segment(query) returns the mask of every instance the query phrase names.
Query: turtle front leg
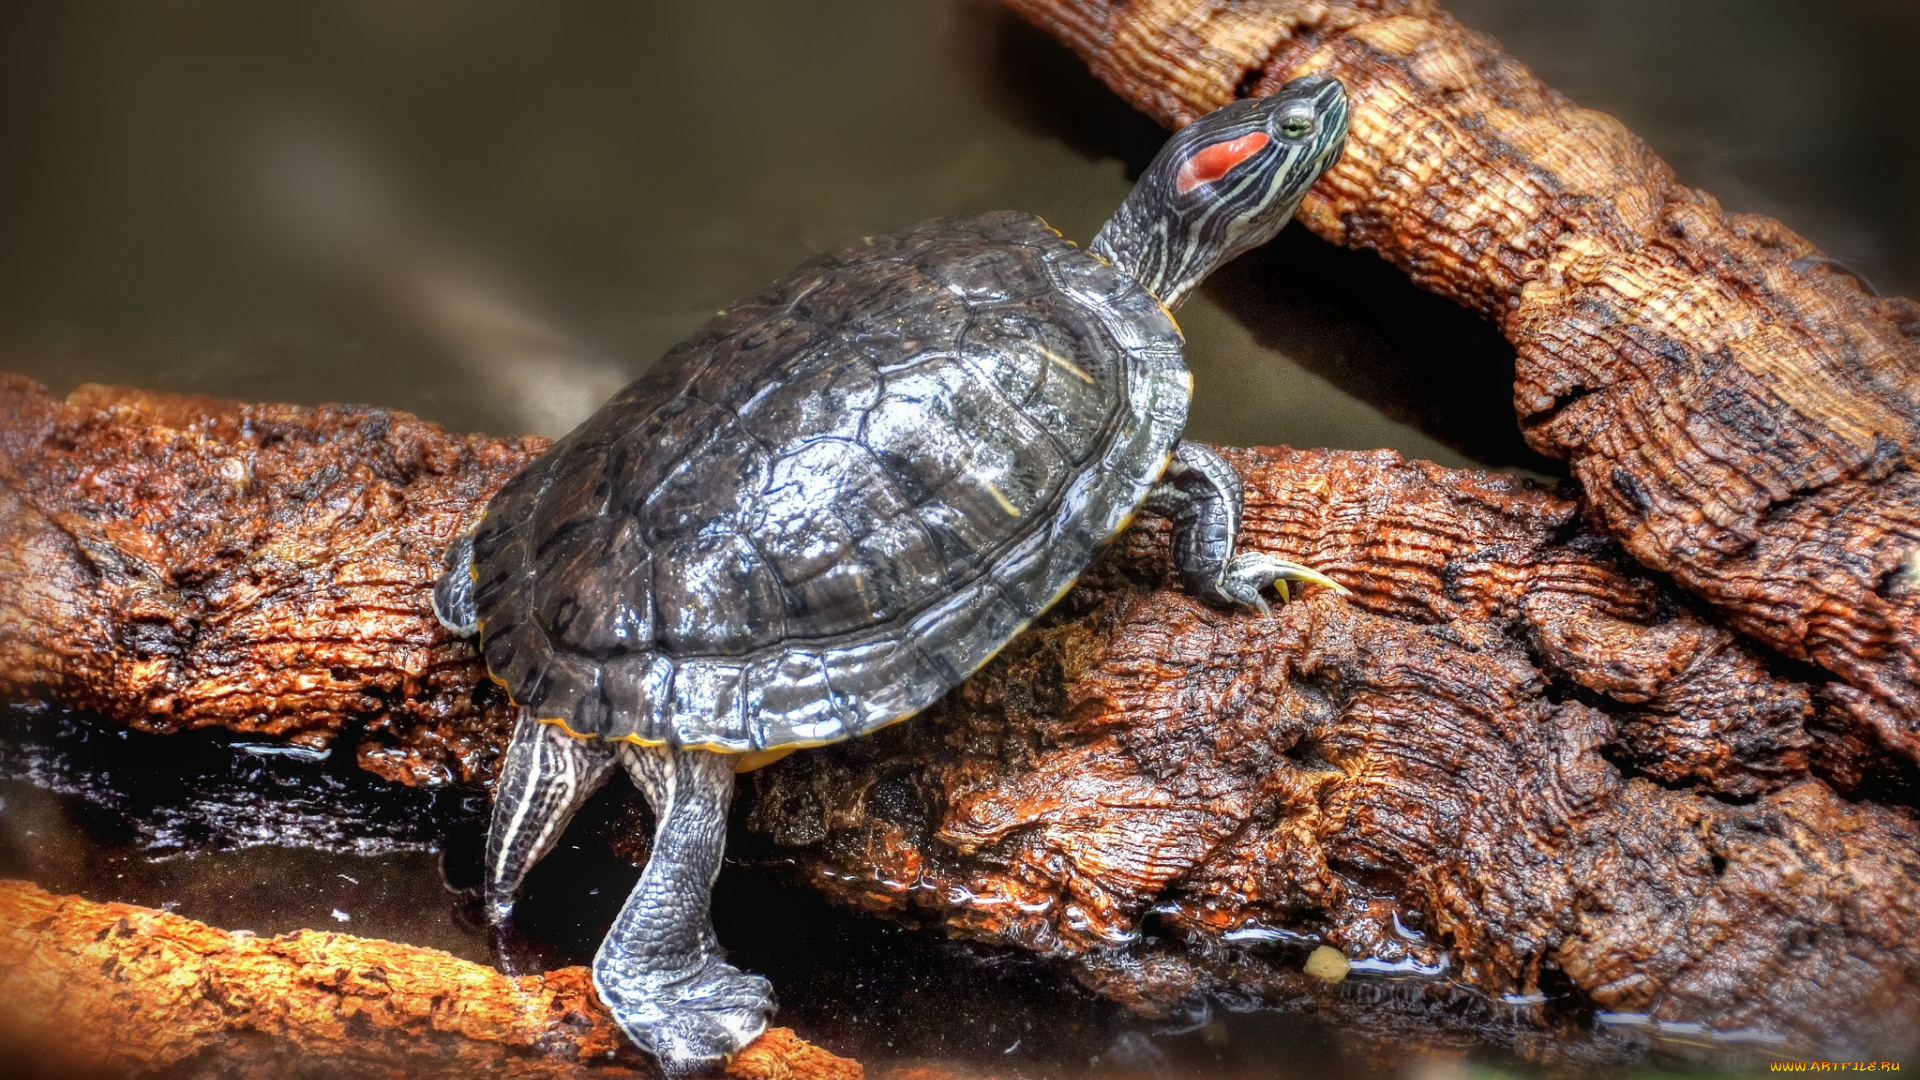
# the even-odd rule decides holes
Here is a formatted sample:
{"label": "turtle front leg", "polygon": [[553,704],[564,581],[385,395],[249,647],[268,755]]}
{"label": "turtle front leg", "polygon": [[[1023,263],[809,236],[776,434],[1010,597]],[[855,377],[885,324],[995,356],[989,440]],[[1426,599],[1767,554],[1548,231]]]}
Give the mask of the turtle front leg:
{"label": "turtle front leg", "polygon": [[652,804],[658,820],[650,861],[596,955],[593,969],[595,986],[617,1022],[633,1041],[655,1056],[670,1078],[712,1073],[764,1031],[775,1006],[770,982],[727,965],[713,931],[709,909],[712,886],[720,870],[734,779],[734,756],[701,750],[679,750],[622,743],[617,750],[631,777]]}
{"label": "turtle front leg", "polygon": [[1173,526],[1171,544],[1173,560],[1189,590],[1206,601],[1226,607],[1251,607],[1266,615],[1270,609],[1260,591],[1271,584],[1278,589],[1283,600],[1288,597],[1286,581],[1303,581],[1323,585],[1344,593],[1348,590],[1322,573],[1304,565],[1257,552],[1234,554],[1243,513],[1243,484],[1234,469],[1212,449],[1196,442],[1179,442],[1170,465],[1143,505],[1141,510],[1168,518]]}
{"label": "turtle front leg", "polygon": [[478,632],[478,619],[475,607],[472,563],[473,555],[473,534],[469,532],[461,534],[443,555],[444,572],[436,582],[432,595],[432,607],[437,620],[449,631],[459,636],[470,637]]}
{"label": "turtle front leg", "polygon": [[574,814],[608,779],[617,761],[613,745],[597,739],[576,739],[555,725],[538,723],[526,708],[522,708],[502,763],[487,842],[484,890],[488,920],[501,927],[511,915],[517,890],[531,867],[552,850]]}

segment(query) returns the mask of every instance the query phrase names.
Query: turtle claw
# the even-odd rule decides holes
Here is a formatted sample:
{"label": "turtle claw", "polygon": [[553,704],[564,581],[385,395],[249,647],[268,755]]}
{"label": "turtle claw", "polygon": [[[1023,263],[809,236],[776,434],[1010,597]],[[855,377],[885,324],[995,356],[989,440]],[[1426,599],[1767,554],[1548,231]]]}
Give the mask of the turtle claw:
{"label": "turtle claw", "polygon": [[655,1057],[669,1078],[714,1075],[745,1046],[763,1033],[776,1006],[770,982],[761,976],[745,973],[711,956],[691,971],[662,974],[648,972],[631,979],[603,970],[596,970],[596,986],[620,1027],[635,1043]]}
{"label": "turtle claw", "polygon": [[1329,588],[1341,594],[1350,594],[1350,590],[1321,572],[1305,565],[1258,552],[1246,552],[1233,557],[1224,569],[1218,586],[1221,593],[1238,605],[1255,609],[1264,617],[1272,612],[1261,592],[1269,584],[1276,589],[1283,603],[1291,601],[1288,581],[1306,582]]}

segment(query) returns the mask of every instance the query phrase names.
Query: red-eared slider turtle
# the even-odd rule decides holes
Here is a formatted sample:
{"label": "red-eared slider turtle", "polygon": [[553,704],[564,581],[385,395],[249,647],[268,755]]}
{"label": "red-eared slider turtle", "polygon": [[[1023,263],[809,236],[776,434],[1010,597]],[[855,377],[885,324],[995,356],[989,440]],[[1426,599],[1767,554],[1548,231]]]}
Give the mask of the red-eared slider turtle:
{"label": "red-eared slider turtle", "polygon": [[1173,556],[1189,590],[1213,604],[1267,610],[1260,590],[1288,578],[1334,585],[1314,570],[1261,553],[1234,553],[1242,502],[1240,479],[1216,453],[1181,439],[1191,387],[1171,312],[1213,268],[1274,236],[1345,144],[1348,103],[1337,81],[1305,77],[1270,98],[1232,103],[1175,134],[1086,252],[1030,215],[1007,212],[929,222],[820,256],[712,321],[501,489],[472,533],[455,544],[433,600],[441,620],[458,633],[479,633],[487,666],[520,710],[500,776],[487,851],[486,899],[503,920],[521,881],[593,790],[623,764],[659,817],[652,858],[594,960],[595,985],[625,1031],[674,1075],[714,1068],[762,1031],[774,1006],[768,982],[724,963],[707,915],[735,772],[789,750],[859,736],[918,712],[976,670],[1068,589],[1098,551],[1143,510],[1171,518]]}

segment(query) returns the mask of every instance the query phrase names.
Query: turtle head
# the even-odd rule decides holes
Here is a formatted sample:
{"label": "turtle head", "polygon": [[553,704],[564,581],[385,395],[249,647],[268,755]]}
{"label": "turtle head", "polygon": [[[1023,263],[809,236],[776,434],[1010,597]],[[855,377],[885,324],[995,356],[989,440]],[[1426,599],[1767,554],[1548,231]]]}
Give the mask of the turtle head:
{"label": "turtle head", "polygon": [[1348,104],[1343,84],[1333,78],[1310,76],[1292,80],[1273,96],[1236,101],[1203,116],[1175,134],[1153,160],[1127,200],[1094,240],[1091,250],[1129,274],[1171,308],[1177,306],[1213,269],[1272,238],[1289,220],[1312,184],[1339,159],[1347,136]]}

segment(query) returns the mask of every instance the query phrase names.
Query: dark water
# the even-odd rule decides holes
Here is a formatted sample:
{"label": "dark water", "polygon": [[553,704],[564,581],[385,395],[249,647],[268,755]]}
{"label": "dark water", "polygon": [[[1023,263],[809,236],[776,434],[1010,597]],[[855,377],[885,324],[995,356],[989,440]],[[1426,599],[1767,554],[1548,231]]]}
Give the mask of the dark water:
{"label": "dark water", "polygon": [[[1094,234],[1163,135],[1108,94],[1057,46],[980,2],[912,0],[515,3],[493,0],[256,5],[224,0],[158,5],[0,4],[0,369],[24,371],[62,392],[89,380],[281,402],[368,401],[411,410],[458,429],[513,433],[540,425],[514,363],[581,398],[636,372],[710,313],[817,250],[934,215],[1028,208],[1082,241]],[[489,959],[490,944],[455,891],[474,861],[479,794],[383,790],[343,761],[297,761],[204,738],[144,741],[45,714],[6,718],[0,871],[99,899],[141,902],[260,933],[327,925]],[[1890,292],[1920,293],[1920,5],[1904,0],[1454,0],[1452,7],[1581,103],[1615,113],[1728,208],[1778,215]],[[1486,325],[1409,286],[1391,267],[1294,231],[1230,269],[1180,313],[1198,386],[1191,434],[1222,442],[1394,448],[1447,464],[1557,471],[1521,444],[1508,407],[1512,352]],[[1365,1071],[1363,1053],[1336,1033],[1285,1017],[1234,1017],[1181,1034],[1115,1013],[1041,965],[833,911],[763,866],[728,875],[718,903],[725,937],[781,987],[785,1019],[836,1049],[872,1059],[941,1054],[1030,1074],[1079,1069],[1094,1059],[1141,1075]],[[626,813],[612,796],[596,805],[532,882],[517,949],[529,964],[583,960],[634,874],[600,840]],[[551,366],[439,312],[422,295],[465,297],[494,320],[538,321]],[[338,805],[361,807],[381,828],[341,829]]]}
{"label": "dark water", "polygon": [[[520,973],[588,962],[639,872],[613,853],[617,842],[652,825],[625,782],[611,783],[582,810],[559,847],[529,875],[510,936],[498,939],[479,917],[477,897],[487,800],[479,788],[408,789],[376,781],[345,756],[277,753],[281,748],[210,732],[153,737],[47,707],[0,709],[0,878],[29,879],[52,891],[146,905],[261,935],[321,927],[425,946]],[[1377,1075],[1384,1064],[1413,1080],[1449,1080],[1514,1073],[1644,1072],[1650,1054],[1696,1067],[1753,1061],[1750,1052],[1649,1041],[1644,1032],[1593,1026],[1569,1039],[1556,1006],[1513,1007],[1436,979],[1356,974],[1331,991],[1342,1022],[1200,1002],[1157,1020],[1136,1016],[1081,989],[1063,967],[1027,953],[948,939],[936,930],[896,925],[835,908],[797,881],[789,854],[746,829],[744,805],[737,807],[727,866],[714,895],[715,927],[736,962],[772,978],[782,1004],[778,1022],[873,1069],[929,1061],[969,1074],[1093,1080],[1166,1080],[1293,1075],[1342,1078]]]}

